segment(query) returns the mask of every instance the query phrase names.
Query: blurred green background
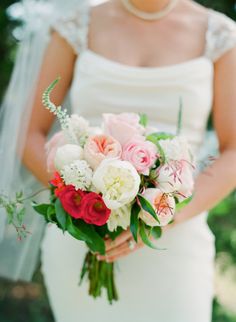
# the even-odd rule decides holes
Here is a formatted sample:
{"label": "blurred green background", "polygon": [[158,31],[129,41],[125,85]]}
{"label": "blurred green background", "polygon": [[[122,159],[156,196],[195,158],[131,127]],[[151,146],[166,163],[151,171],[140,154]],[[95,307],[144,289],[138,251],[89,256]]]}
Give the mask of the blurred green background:
{"label": "blurred green background", "polygon": [[[236,193],[234,192],[210,212],[208,221],[211,228],[216,237],[216,246],[217,256],[216,260],[217,274],[217,296],[214,302],[214,306],[212,322],[236,322],[236,238]],[[34,275],[33,282],[29,284],[23,283],[13,283],[0,278],[0,321],[3,322],[53,322],[53,317],[49,305],[41,273],[40,274],[40,266]],[[0,102],[6,88],[14,62],[17,42],[12,33],[17,24],[7,16],[6,10],[9,6],[18,1],[6,0],[1,0],[0,5],[0,28],[1,32],[0,43]],[[235,0],[199,0],[198,2],[207,6],[223,12],[235,20],[236,20]]]}

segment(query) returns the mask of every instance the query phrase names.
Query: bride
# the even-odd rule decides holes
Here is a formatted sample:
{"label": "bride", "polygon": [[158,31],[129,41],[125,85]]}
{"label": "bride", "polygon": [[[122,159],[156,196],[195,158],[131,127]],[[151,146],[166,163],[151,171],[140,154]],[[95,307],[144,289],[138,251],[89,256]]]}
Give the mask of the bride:
{"label": "bride", "polygon": [[209,114],[213,114],[214,125],[219,141],[220,157],[196,177],[195,192],[192,202],[178,213],[173,226],[165,230],[158,246],[166,251],[155,251],[139,245],[134,249],[129,248],[130,232],[125,232],[112,243],[108,239],[106,256],[98,259],[117,262],[117,282],[121,300],[112,306],[107,305],[105,298],[94,300],[87,295],[87,285],[78,288],[79,271],[86,251],[85,247],[67,234],[63,235],[57,227],[47,226],[42,246],[42,268],[50,302],[57,322],[107,322],[145,322],[210,322],[213,295],[214,238],[206,223],[207,211],[234,189],[236,184],[236,130],[235,126],[236,116],[235,108],[236,96],[235,88],[236,78],[236,27],[234,22],[222,14],[204,7],[190,0],[111,0],[94,7],[83,7],[55,21],[52,26],[51,40],[47,48],[38,80],[23,156],[23,162],[39,181],[46,185],[49,179],[46,169],[45,142],[54,120],[52,115],[42,108],[41,97],[43,91],[59,74],[62,79],[58,87],[54,90],[53,99],[58,105],[62,103],[69,89],[73,112],[88,118],[95,126],[103,112],[119,113],[124,112],[146,113],[151,121],[159,130],[175,131],[180,97],[183,103],[183,134],[187,136],[197,157],[204,140],[204,135]]}

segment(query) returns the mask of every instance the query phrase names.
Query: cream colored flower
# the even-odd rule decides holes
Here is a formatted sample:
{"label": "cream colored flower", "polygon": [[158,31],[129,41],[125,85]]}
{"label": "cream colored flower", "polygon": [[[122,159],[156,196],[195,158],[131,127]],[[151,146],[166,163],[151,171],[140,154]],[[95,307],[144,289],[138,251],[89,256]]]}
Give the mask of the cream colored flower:
{"label": "cream colored flower", "polygon": [[140,177],[134,167],[130,163],[126,161],[122,161],[114,159],[104,159],[100,164],[96,170],[93,177],[93,185],[103,194],[103,198],[105,203],[108,208],[113,209],[117,209],[131,202],[136,196],[139,190],[140,181]]}
{"label": "cream colored flower", "polygon": [[127,229],[130,224],[131,206],[131,204],[129,204],[114,210],[113,209],[111,213],[108,222],[107,221],[108,229],[111,231],[115,231],[118,227],[122,227],[125,231]]}

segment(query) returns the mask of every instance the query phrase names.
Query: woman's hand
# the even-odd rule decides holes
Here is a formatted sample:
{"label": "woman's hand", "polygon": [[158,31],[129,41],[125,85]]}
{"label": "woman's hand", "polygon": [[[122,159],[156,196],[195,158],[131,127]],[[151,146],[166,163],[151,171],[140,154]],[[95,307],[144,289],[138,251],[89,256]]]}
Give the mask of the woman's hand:
{"label": "woman's hand", "polygon": [[105,241],[106,249],[106,255],[102,256],[103,255],[97,255],[97,260],[102,260],[108,262],[113,262],[117,260],[122,257],[124,257],[143,247],[144,246],[143,242],[139,239],[137,244],[134,240],[130,231],[131,230],[128,230],[123,232],[114,240],[108,239]]}

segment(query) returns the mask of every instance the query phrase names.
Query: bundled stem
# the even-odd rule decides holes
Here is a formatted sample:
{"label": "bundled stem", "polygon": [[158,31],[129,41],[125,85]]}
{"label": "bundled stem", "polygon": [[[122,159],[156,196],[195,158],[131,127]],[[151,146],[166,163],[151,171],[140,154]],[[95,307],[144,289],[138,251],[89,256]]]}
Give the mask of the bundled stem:
{"label": "bundled stem", "polygon": [[103,261],[98,261],[96,256],[89,251],[86,255],[83,265],[80,278],[80,285],[82,282],[86,275],[89,281],[89,295],[95,298],[101,297],[102,293],[102,289],[106,290],[109,303],[112,304],[113,302],[118,300],[118,295],[115,283],[114,272],[114,263],[107,263]]}

